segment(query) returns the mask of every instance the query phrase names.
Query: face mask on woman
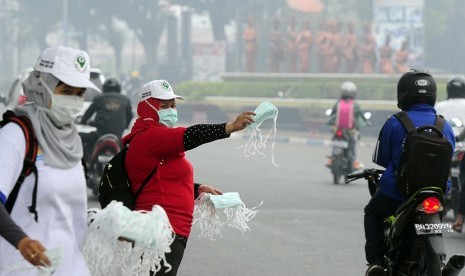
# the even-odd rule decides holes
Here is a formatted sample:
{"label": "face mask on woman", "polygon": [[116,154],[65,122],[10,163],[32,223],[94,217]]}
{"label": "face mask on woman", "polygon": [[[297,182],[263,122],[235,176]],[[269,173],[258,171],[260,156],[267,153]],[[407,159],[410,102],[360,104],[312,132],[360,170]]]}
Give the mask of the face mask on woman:
{"label": "face mask on woman", "polygon": [[45,110],[48,116],[55,125],[60,127],[71,123],[75,118],[78,113],[82,110],[84,103],[84,98],[80,96],[64,95],[55,95],[53,90],[44,82],[40,76],[40,81],[42,84],[51,95],[51,105],[50,109]]}
{"label": "face mask on woman", "polygon": [[168,127],[174,127],[176,124],[178,120],[177,110],[173,108],[162,109],[158,110],[151,104],[147,101],[145,101],[151,108],[157,112],[159,118],[159,122],[164,125]]}
{"label": "face mask on woman", "polygon": [[163,124],[168,127],[174,127],[178,121],[177,110],[172,108],[167,108],[169,109],[162,109],[158,111],[159,119],[160,117],[159,122]]}
{"label": "face mask on woman", "polygon": [[59,126],[63,126],[71,123],[82,109],[83,107],[84,101],[83,97],[78,96],[64,95],[52,95],[52,101],[51,108],[47,112],[49,118],[53,121],[55,125]]}

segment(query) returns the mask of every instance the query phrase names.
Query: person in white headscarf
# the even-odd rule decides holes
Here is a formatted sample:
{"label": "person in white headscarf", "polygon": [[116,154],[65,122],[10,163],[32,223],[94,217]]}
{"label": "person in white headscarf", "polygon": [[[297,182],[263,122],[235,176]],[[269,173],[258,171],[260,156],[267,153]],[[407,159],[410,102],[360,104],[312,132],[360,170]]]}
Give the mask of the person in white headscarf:
{"label": "person in white headscarf", "polygon": [[20,189],[11,213],[7,213],[4,206],[20,174],[23,164],[26,147],[25,135],[17,124],[8,123],[0,129],[0,202],[0,237],[0,275],[38,275],[39,270],[54,271],[54,275],[90,275],[82,253],[82,246],[84,241],[87,221],[87,199],[84,169],[81,162],[83,151],[81,141],[73,121],[78,112],[83,108],[83,96],[87,88],[99,89],[90,81],[90,62],[88,54],[83,51],[62,46],[46,48],[38,59],[34,69],[22,84],[28,102],[15,108],[16,115],[25,115],[31,122],[39,146],[37,158],[35,162],[38,172],[38,178],[35,208],[30,208],[35,178],[34,174],[27,176]]}

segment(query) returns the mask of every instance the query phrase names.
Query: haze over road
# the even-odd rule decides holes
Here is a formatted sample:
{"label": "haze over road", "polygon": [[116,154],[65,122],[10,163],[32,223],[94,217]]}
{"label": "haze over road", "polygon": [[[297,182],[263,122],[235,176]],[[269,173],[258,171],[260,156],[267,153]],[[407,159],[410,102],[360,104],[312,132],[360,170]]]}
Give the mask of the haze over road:
{"label": "haze over road", "polygon": [[[319,275],[339,275],[350,276],[363,275],[366,269],[364,253],[363,209],[370,197],[365,182],[360,180],[347,184],[334,185],[329,171],[324,165],[330,147],[321,145],[304,145],[288,143],[276,143],[274,154],[279,167],[272,165],[270,151],[271,143],[267,144],[264,158],[256,156],[246,158],[238,147],[245,144],[246,140],[235,137],[203,145],[187,153],[188,157],[195,168],[195,181],[216,186],[225,192],[238,191],[247,207],[253,207],[264,201],[256,216],[249,224],[252,229],[243,235],[237,230],[225,227],[222,236],[215,241],[198,237],[200,233],[198,225],[194,225],[178,275],[183,276],[197,276],[214,275],[229,276],[244,275],[248,276]],[[446,249],[449,257],[458,253],[465,254],[465,234],[450,234],[446,240]],[[368,167],[373,166],[371,158],[374,142],[373,138],[363,138],[364,146],[359,147],[359,159]],[[278,136],[287,135],[278,129]]]}

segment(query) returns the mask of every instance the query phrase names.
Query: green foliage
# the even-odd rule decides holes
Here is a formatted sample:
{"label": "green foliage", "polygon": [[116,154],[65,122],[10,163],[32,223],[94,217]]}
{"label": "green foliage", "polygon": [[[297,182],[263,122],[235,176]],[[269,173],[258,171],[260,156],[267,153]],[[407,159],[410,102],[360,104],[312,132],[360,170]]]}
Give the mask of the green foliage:
{"label": "green foliage", "polygon": [[[278,97],[279,94],[286,98],[319,99],[336,99],[340,97],[340,85],[343,80],[338,78],[315,78],[311,80],[301,81],[272,81],[274,80],[255,81],[205,82],[184,82],[176,85],[176,91],[190,100],[201,100],[208,96],[247,97]],[[397,94],[396,90],[397,80],[393,78],[384,78],[382,79],[364,79],[356,81],[357,87],[357,98],[365,100],[396,100]],[[438,100],[445,99],[445,86],[446,80],[438,82]]]}

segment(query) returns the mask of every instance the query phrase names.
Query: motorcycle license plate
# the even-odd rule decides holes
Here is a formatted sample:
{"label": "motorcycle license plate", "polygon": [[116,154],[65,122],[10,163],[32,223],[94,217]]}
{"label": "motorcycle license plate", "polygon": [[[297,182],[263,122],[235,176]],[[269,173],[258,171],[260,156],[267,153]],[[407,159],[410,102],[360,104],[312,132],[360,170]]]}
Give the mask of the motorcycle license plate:
{"label": "motorcycle license plate", "polygon": [[420,224],[414,224],[417,236],[418,235],[428,235],[437,234],[452,233],[453,231],[452,225],[449,223],[424,223]]}
{"label": "motorcycle license plate", "polygon": [[331,145],[335,147],[346,148],[348,148],[348,143],[347,141],[339,140],[334,140],[336,141],[332,141]]}
{"label": "motorcycle license plate", "polygon": [[108,163],[113,157],[114,156],[103,155],[99,155],[98,157],[98,161],[101,163]]}
{"label": "motorcycle license plate", "polygon": [[451,168],[451,169],[450,173],[452,177],[458,177],[460,173],[460,169],[458,167],[455,167]]}

